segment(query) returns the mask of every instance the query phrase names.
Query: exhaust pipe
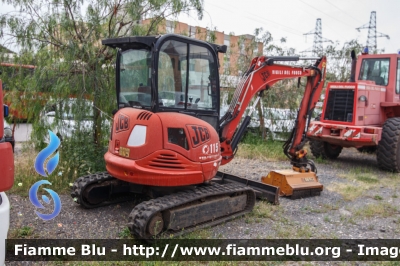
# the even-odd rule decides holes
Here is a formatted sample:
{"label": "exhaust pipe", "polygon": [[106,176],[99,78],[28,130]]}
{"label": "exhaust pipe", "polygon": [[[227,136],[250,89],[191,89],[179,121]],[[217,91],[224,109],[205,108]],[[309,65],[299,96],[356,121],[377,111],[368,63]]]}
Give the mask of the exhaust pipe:
{"label": "exhaust pipe", "polygon": [[355,53],[355,52],[353,49],[351,52],[352,63],[351,61],[351,72],[349,82],[355,82],[355,75],[357,59]]}

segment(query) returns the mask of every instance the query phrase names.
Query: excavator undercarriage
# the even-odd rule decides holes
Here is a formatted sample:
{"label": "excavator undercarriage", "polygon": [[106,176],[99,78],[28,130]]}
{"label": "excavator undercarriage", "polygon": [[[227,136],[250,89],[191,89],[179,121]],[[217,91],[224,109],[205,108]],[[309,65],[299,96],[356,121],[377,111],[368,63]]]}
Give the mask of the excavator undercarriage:
{"label": "excavator undercarriage", "polygon": [[257,197],[268,201],[274,204],[279,204],[279,188],[228,174],[218,172],[216,177],[211,182],[199,185],[176,188],[165,188],[145,186],[138,186],[115,178],[105,172],[85,176],[78,178],[73,185],[71,195],[78,204],[85,208],[94,208],[141,198],[142,202],[135,206],[129,216],[128,227],[135,236],[142,239],[150,239],[156,236],[176,236],[231,220],[252,211]]}

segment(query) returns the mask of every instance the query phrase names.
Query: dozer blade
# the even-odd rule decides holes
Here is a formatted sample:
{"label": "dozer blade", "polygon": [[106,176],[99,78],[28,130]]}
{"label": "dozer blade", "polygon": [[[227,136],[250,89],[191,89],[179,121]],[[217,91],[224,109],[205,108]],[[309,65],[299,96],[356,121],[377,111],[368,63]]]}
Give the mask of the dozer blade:
{"label": "dozer blade", "polygon": [[278,187],[280,188],[280,196],[291,196],[291,199],[304,198],[302,197],[318,196],[323,189],[323,185],[318,182],[318,178],[314,172],[300,172],[292,170],[277,170],[275,171],[271,171],[268,175],[261,178],[261,180],[263,183]]}
{"label": "dozer blade", "polygon": [[255,181],[243,178],[233,175],[225,173],[218,171],[216,175],[216,178],[220,178],[223,182],[233,182],[243,184],[243,185],[251,188],[255,193],[257,198],[264,199],[273,204],[278,205],[279,203],[279,197],[280,193],[279,191],[279,187],[269,184],[264,184],[260,182]]}

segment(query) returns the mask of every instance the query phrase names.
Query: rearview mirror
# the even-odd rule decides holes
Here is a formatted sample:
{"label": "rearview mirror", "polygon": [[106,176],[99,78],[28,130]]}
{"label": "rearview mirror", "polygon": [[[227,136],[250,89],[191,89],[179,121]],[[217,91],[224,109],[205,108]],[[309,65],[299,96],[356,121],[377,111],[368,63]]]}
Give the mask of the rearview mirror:
{"label": "rearview mirror", "polygon": [[9,107],[7,105],[3,105],[4,109],[4,113],[3,111],[4,115],[4,117],[8,117],[9,115]]}

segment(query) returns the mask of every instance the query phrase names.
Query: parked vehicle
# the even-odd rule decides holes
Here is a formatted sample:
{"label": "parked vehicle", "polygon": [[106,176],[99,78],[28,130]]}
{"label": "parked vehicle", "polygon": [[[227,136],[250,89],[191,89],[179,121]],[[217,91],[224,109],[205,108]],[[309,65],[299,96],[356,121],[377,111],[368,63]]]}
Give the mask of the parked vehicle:
{"label": "parked vehicle", "polygon": [[12,146],[14,152],[15,141],[11,127],[4,119],[4,136],[5,142],[9,142]]}
{"label": "parked vehicle", "polygon": [[[5,140],[4,128],[0,127],[0,171],[1,175],[0,182],[0,265],[4,265],[5,257],[5,240],[7,236],[9,228],[10,214],[10,204],[7,196],[4,191],[8,190],[13,186],[14,180],[14,160],[12,148],[11,144]],[[1,122],[4,118],[8,116],[8,106],[4,105],[3,107],[2,84],[0,79],[0,107],[0,124],[5,122]]]}
{"label": "parked vehicle", "polygon": [[[79,131],[91,133],[93,130],[93,101],[83,99],[79,100],[75,98],[69,98],[71,99],[59,101],[48,104],[42,112],[41,118],[45,126],[51,130],[62,140],[65,138],[69,138]],[[106,121],[106,124],[109,128],[110,123]],[[45,143],[49,141],[49,139],[45,139]]]}
{"label": "parked vehicle", "polygon": [[[295,125],[295,120],[297,116],[297,111],[288,109],[272,108],[264,108],[263,112],[264,120],[264,124],[267,131],[268,137],[273,140],[286,141],[288,138]],[[260,126],[259,116],[258,111],[254,111],[252,115],[251,121],[249,127],[252,130],[257,130]]]}
{"label": "parked vehicle", "polygon": [[[226,53],[227,47],[208,43],[179,35],[168,34],[161,36],[136,36],[103,40],[103,44],[117,49],[116,84],[118,111],[114,113],[114,120],[108,150],[104,156],[107,172],[86,175],[80,177],[73,183],[71,194],[75,202],[86,208],[93,208],[124,201],[129,193],[140,194],[148,199],[135,206],[128,218],[128,227],[134,237],[149,240],[163,236],[173,237],[198,229],[218,224],[252,211],[257,196],[278,204],[278,194],[294,198],[319,195],[324,187],[317,180],[315,164],[307,158],[303,146],[309,110],[317,100],[322,90],[326,69],[326,57],[306,59],[316,60],[310,67],[279,64],[274,63],[281,61],[301,61],[300,57],[271,57],[261,56],[253,59],[248,70],[242,77],[230,103],[230,107],[223,117],[219,118],[220,99],[219,62],[219,53]],[[307,81],[296,121],[296,130],[282,148],[292,164],[291,170],[273,171],[261,179],[262,183],[217,171],[219,166],[229,163],[234,157],[251,118],[247,115],[240,124],[244,111],[256,94],[255,106],[259,100],[261,92],[279,80],[306,77]],[[151,88],[151,105],[139,105],[135,102],[122,103],[120,95],[126,87],[139,92],[138,82]],[[164,91],[182,93],[182,104],[170,106],[162,105],[157,97]],[[164,86],[163,80],[171,80],[169,86]],[[190,97],[191,92],[200,98]],[[190,65],[192,70],[185,72]]]}
{"label": "parked vehicle", "polygon": [[376,150],[378,166],[383,169],[395,172],[400,172],[400,54],[368,54],[367,49],[357,59],[354,50],[352,54],[352,62],[351,77],[349,82],[331,82],[327,85],[324,102],[320,118],[310,123],[307,134],[310,141],[311,150],[314,156],[319,157],[333,159],[337,158],[344,147],[354,147],[361,151],[372,152]]}

